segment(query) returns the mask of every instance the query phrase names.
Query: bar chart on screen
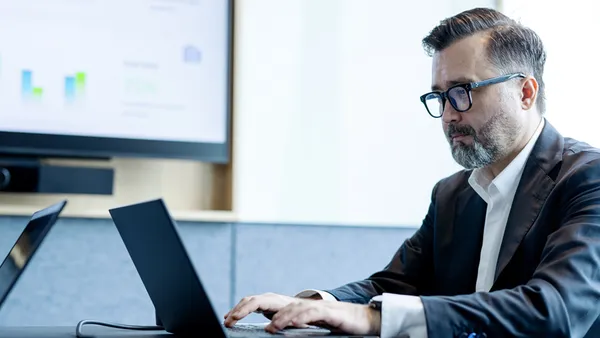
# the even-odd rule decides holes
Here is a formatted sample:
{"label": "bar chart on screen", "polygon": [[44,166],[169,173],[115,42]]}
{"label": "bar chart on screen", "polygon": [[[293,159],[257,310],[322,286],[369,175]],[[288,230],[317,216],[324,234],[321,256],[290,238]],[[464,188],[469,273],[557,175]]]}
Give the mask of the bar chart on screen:
{"label": "bar chart on screen", "polygon": [[65,104],[69,107],[73,107],[75,106],[81,108],[81,106],[84,102],[86,89],[86,82],[87,74],[84,72],[76,72],[76,73],[65,76],[64,81],[64,96]]}
{"label": "bar chart on screen", "polygon": [[24,102],[32,103],[38,103],[42,102],[44,89],[38,85],[34,85],[34,75],[32,70],[28,69],[23,69],[21,72],[21,97]]}

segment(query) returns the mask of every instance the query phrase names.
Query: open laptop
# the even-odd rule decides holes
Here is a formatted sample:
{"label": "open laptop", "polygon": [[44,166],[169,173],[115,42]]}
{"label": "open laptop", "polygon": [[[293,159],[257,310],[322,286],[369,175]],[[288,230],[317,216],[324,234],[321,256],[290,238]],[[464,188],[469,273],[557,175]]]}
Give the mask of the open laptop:
{"label": "open laptop", "polygon": [[[176,224],[171,217],[162,198],[110,209],[109,212],[155,308],[157,316],[165,331],[179,335],[199,335],[210,337],[269,337],[276,336],[265,331],[263,325],[239,324],[232,328],[227,328],[222,324],[223,320],[217,315],[186,250],[177,229]],[[328,330],[314,327],[304,329],[288,329],[281,331],[279,335],[288,335],[299,337],[335,335]]]}
{"label": "open laptop", "polygon": [[26,268],[48,233],[56,222],[65,206],[68,201],[64,200],[60,202],[38,211],[33,214],[22,232],[3,261],[0,267],[0,307],[4,304],[9,294]]}

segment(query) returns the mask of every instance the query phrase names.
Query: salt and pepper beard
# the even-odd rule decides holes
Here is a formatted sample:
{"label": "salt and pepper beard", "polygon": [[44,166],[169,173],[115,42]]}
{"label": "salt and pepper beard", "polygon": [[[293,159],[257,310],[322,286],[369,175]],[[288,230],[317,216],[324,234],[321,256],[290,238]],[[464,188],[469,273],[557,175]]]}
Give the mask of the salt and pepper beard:
{"label": "salt and pepper beard", "polygon": [[[451,149],[452,155],[455,161],[466,169],[474,169],[484,167],[496,162],[508,155],[511,147],[514,143],[520,130],[518,122],[513,118],[505,110],[500,110],[485,123],[477,133],[471,126],[452,124],[448,125],[447,134]],[[471,136],[473,140],[471,145],[460,142],[453,144],[451,134],[461,134],[465,136]]]}

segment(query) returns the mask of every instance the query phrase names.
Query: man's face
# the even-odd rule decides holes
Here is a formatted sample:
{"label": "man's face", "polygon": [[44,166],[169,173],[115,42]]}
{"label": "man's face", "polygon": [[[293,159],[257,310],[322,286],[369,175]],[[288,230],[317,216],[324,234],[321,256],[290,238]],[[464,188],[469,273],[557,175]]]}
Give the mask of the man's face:
{"label": "man's face", "polygon": [[[522,129],[522,122],[519,118],[519,94],[518,81],[508,81],[508,82],[472,89],[472,106],[467,112],[457,112],[447,101],[444,108],[442,119],[444,132],[450,145],[453,157],[459,164],[468,169],[478,168],[486,166],[496,162],[510,153],[517,137]],[[456,42],[440,52],[435,53],[433,60],[433,68],[432,89],[444,91],[455,84],[481,81],[500,75],[497,69],[488,62],[486,55],[486,35],[475,35]]]}

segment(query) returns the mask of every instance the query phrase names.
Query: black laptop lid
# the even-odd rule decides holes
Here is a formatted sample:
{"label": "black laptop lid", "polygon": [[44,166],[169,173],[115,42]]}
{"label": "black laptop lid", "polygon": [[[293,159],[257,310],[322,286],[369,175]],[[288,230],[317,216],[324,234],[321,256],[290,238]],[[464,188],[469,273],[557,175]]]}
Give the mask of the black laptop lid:
{"label": "black laptop lid", "polygon": [[224,337],[223,328],[205,291],[173,221],[162,199],[159,199],[111,209],[109,211],[114,222],[138,273],[154,305],[159,318],[166,331],[177,334],[196,333],[200,332],[206,336],[215,337]]}
{"label": "black laptop lid", "polygon": [[65,200],[41,210],[33,214],[25,228],[13,246],[0,267],[0,305],[3,304],[12,289],[49,231],[56,222],[67,201]]}

